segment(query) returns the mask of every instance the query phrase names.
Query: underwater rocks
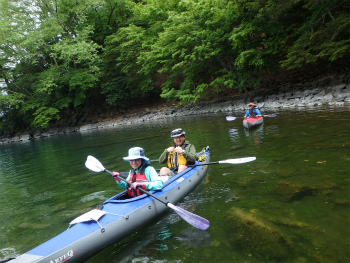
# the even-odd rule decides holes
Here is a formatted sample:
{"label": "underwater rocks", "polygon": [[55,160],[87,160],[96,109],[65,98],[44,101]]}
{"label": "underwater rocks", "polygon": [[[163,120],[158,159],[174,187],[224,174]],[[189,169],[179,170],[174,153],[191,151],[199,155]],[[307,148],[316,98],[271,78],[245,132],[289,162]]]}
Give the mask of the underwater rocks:
{"label": "underwater rocks", "polygon": [[247,212],[237,208],[231,208],[228,212],[226,216],[227,221],[228,233],[233,233],[228,236],[231,243],[239,247],[247,253],[262,257],[263,258],[273,258],[275,259],[284,257],[290,253],[292,253],[292,249],[291,242],[286,235],[285,235],[277,228],[257,216],[252,212]]}
{"label": "underwater rocks", "polygon": [[300,199],[304,197],[305,196],[311,195],[313,194],[313,190],[311,187],[298,184],[292,183],[286,180],[281,180],[277,185],[275,189],[275,192],[279,199],[283,200],[284,201],[291,201]]}

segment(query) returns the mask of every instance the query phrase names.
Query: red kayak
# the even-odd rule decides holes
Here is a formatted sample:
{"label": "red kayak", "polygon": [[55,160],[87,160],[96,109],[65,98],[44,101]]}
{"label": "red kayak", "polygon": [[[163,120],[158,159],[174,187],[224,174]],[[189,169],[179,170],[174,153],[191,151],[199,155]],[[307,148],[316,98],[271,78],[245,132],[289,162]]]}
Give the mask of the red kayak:
{"label": "red kayak", "polygon": [[258,125],[259,125],[263,123],[263,117],[248,117],[243,120],[243,126],[248,129],[249,129]]}

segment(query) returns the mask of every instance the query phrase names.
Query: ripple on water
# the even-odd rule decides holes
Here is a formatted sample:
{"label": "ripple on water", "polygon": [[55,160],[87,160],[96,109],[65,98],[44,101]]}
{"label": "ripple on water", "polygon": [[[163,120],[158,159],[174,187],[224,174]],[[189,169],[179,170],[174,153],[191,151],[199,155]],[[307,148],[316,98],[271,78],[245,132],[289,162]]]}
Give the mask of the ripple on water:
{"label": "ripple on water", "polygon": [[98,191],[100,192],[96,192],[88,195],[81,198],[81,202],[88,202],[96,199],[101,201],[105,201],[108,197],[106,195],[106,191]]}

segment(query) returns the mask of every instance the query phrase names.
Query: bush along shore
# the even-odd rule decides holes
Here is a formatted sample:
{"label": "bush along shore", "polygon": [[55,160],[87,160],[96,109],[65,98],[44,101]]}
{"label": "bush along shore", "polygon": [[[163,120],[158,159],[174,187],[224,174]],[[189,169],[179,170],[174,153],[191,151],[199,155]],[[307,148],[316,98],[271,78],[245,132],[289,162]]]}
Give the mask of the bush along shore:
{"label": "bush along shore", "polygon": [[86,132],[91,130],[112,127],[117,127],[121,125],[127,125],[172,117],[177,117],[200,114],[215,113],[229,113],[235,111],[242,111],[242,117],[247,107],[247,103],[251,102],[255,102],[258,108],[263,110],[266,113],[278,109],[302,108],[309,109],[320,107],[335,107],[350,110],[350,76],[345,76],[330,77],[320,80],[308,83],[298,84],[290,84],[275,88],[263,90],[259,89],[229,97],[214,100],[204,99],[197,103],[184,106],[177,107],[173,105],[151,110],[146,107],[144,110],[131,113],[127,113],[123,115],[111,116],[107,119],[96,115],[94,120],[89,120],[84,124],[71,127],[54,128],[46,130],[38,130],[34,132],[28,132],[9,137],[0,138],[0,144],[6,144],[16,142],[28,142],[47,137],[78,132]]}

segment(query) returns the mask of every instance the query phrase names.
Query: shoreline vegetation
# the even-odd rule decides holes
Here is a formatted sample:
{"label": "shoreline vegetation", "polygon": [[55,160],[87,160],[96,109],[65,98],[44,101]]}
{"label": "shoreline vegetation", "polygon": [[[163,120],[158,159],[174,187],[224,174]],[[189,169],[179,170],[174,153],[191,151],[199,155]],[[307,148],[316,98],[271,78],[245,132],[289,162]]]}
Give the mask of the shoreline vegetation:
{"label": "shoreline vegetation", "polygon": [[28,142],[43,138],[65,134],[80,132],[87,132],[90,130],[108,128],[116,128],[121,126],[168,118],[211,113],[222,113],[226,116],[233,112],[241,111],[243,115],[247,108],[247,104],[251,101],[255,102],[258,108],[266,114],[283,109],[300,108],[313,110],[322,107],[332,107],[343,108],[350,111],[350,75],[326,77],[316,81],[297,84],[289,84],[274,88],[263,90],[255,90],[233,96],[216,98],[216,99],[206,98],[194,104],[176,106],[176,103],[157,103],[152,106],[132,109],[121,114],[112,112],[97,114],[84,118],[85,120],[81,124],[73,126],[60,126],[43,130],[37,130],[30,132],[19,133],[14,136],[0,138],[0,145],[18,142]]}
{"label": "shoreline vegetation", "polygon": [[[241,109],[247,100],[255,100],[261,108],[283,107],[287,104],[308,105],[334,103],[339,105],[347,103],[346,98],[337,98],[348,89],[331,90],[337,78],[341,79],[350,72],[350,39],[349,2],[344,0],[322,0],[322,4],[314,0],[276,1],[260,0],[221,1],[207,0],[184,1],[180,0],[154,0],[150,1],[120,0],[78,0],[74,1],[52,0],[24,1],[0,0],[0,35],[0,137],[12,137],[6,142],[33,139],[53,134],[79,131],[84,123],[91,126],[116,125],[128,121],[128,115],[137,121],[166,117],[171,110],[171,116],[190,114],[197,109],[202,112],[218,107]],[[321,79],[319,85],[311,86],[305,82]],[[219,105],[226,100],[231,101],[233,105]],[[113,123],[112,118],[123,119]]]}

